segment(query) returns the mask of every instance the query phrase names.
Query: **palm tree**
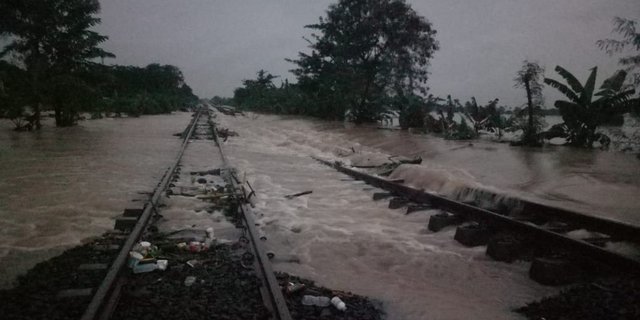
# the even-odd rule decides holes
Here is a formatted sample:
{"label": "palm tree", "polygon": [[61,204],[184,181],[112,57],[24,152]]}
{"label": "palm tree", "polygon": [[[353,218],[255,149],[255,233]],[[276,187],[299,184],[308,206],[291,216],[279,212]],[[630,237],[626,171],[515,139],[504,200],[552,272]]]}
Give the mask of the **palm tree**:
{"label": "palm tree", "polygon": [[591,147],[596,140],[604,137],[600,134],[596,134],[596,129],[615,115],[621,115],[640,103],[638,98],[633,99],[634,89],[624,85],[627,74],[625,70],[619,70],[611,77],[605,80],[601,86],[599,91],[595,93],[595,86],[597,71],[597,67],[591,68],[591,73],[583,86],[574,75],[560,66],[556,66],[555,71],[564,78],[567,84],[561,83],[553,79],[545,78],[544,82],[564,94],[570,100],[557,100],[554,105],[559,110],[567,129],[568,143],[576,146]]}
{"label": "palm tree", "polygon": [[542,85],[539,78],[543,77],[544,72],[544,68],[540,66],[537,62],[532,62],[525,60],[521,69],[517,72],[517,76],[514,79],[516,88],[524,88],[526,92],[528,121],[526,126],[524,127],[521,142],[526,145],[535,146],[541,145],[538,135],[541,126],[535,125],[541,122],[536,118],[535,110],[540,110],[543,102],[542,91]]}

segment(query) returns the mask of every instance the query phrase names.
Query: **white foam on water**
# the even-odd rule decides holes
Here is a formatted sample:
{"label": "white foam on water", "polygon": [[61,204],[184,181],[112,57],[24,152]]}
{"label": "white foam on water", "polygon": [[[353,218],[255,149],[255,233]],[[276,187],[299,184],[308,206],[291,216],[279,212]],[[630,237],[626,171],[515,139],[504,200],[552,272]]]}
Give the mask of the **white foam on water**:
{"label": "white foam on water", "polygon": [[606,249],[617,253],[629,256],[635,256],[636,258],[640,258],[640,246],[636,244],[628,242],[621,241],[617,242],[608,242],[604,245]]}
{"label": "white foam on water", "polygon": [[[224,144],[228,158],[245,176],[257,192],[253,202],[260,226],[267,236],[266,248],[276,253],[274,268],[315,280],[321,285],[365,295],[383,301],[391,319],[510,319],[519,317],[511,309],[555,292],[555,289],[538,285],[528,279],[527,263],[503,264],[486,258],[483,247],[467,248],[452,240],[456,228],[451,227],[435,234],[426,229],[428,217],[438,210],[427,210],[406,215],[402,209],[389,210],[386,201],[372,201],[373,189],[360,183],[342,181],[346,176],[310,158],[316,156],[343,161],[357,160],[363,163],[388,156],[376,150],[354,144],[324,131],[319,132],[308,122],[271,116],[260,116],[260,122],[247,117],[218,116],[221,125],[238,132],[240,136],[231,138]],[[402,178],[417,187],[433,189],[444,192],[463,186],[476,186],[473,177],[463,171],[451,173],[442,168],[411,165],[402,165],[392,178]],[[312,189],[310,194],[288,200],[283,196]],[[296,256],[300,263],[278,258]],[[353,147],[363,158],[347,151]],[[425,185],[424,179],[432,180]]]}
{"label": "white foam on water", "polygon": [[391,173],[389,179],[403,179],[404,183],[416,188],[444,194],[452,194],[456,191],[463,188],[472,188],[480,186],[471,175],[464,171],[459,169],[453,170],[428,164],[414,165],[416,164],[402,164]]}
{"label": "white foam on water", "polygon": [[605,237],[606,235],[601,233],[595,232],[590,231],[585,229],[579,229],[577,230],[573,230],[566,233],[565,235],[573,239],[579,239],[598,238]]}

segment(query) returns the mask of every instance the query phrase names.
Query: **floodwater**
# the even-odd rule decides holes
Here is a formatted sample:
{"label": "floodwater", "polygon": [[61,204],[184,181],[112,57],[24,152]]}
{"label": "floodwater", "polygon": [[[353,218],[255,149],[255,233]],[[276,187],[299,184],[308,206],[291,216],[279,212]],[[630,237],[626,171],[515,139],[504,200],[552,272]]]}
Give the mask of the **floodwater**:
{"label": "floodwater", "polygon": [[548,145],[543,148],[530,148],[512,147],[507,144],[480,140],[470,142],[452,141],[397,131],[382,133],[373,129],[351,128],[338,131],[343,137],[367,147],[372,147],[388,155],[421,156],[424,160],[422,165],[394,174],[394,178],[404,178],[416,186],[449,195],[456,188],[463,186],[494,191],[501,194],[509,195],[634,224],[640,224],[640,160],[631,154]]}
{"label": "floodwater", "polygon": [[[362,165],[380,163],[395,155],[423,156],[423,165],[401,167],[394,174],[419,187],[446,194],[464,187],[488,189],[639,224],[640,161],[631,155],[551,146],[540,149],[517,148],[486,141],[459,142],[405,132],[348,126],[338,123],[287,117],[250,114],[244,117],[218,116],[220,124],[240,133],[225,143],[229,159],[256,190],[255,204],[260,225],[267,236],[266,247],[276,253],[275,268],[315,280],[321,285],[369,296],[383,302],[392,319],[518,319],[511,309],[553,293],[558,290],[538,285],[527,278],[528,263],[506,264],[485,258],[484,248],[466,248],[453,241],[454,228],[431,234],[425,227],[431,210],[407,215],[401,210],[389,210],[385,201],[371,201],[373,189],[314,161],[311,155]],[[174,158],[181,141],[171,134],[183,131],[189,120],[190,114],[178,113],[173,115],[85,121],[78,127],[62,129],[48,127],[40,133],[12,133],[7,122],[0,125],[0,285],[5,286],[18,274],[35,263],[112,228],[113,218],[124,208],[140,205],[130,200],[144,198],[138,192],[151,190]],[[199,142],[200,153],[190,152],[185,165],[200,167],[211,161],[211,148]],[[312,194],[287,200],[284,195],[311,190]]]}
{"label": "floodwater", "polygon": [[70,246],[76,245],[90,237],[99,235],[113,227],[113,217],[121,213],[124,208],[141,207],[141,203],[130,201],[145,198],[140,192],[151,192],[173,160],[180,145],[180,139],[171,135],[182,132],[190,120],[190,113],[178,113],[174,115],[164,115],[135,118],[107,119],[84,121],[72,128],[55,128],[50,118],[41,132],[12,132],[10,123],[3,120],[0,124],[0,287],[7,287],[17,274],[23,273],[36,262],[55,256]]}
{"label": "floodwater", "polygon": [[[265,139],[280,139],[276,146],[294,149],[304,156],[316,155],[358,165],[380,164],[389,161],[389,157],[400,156],[410,157],[419,156],[425,161],[420,165],[405,165],[392,174],[392,178],[400,178],[417,187],[447,195],[465,187],[491,191],[625,222],[640,226],[640,160],[633,154],[548,145],[542,148],[513,147],[506,143],[499,143],[487,140],[456,141],[396,130],[381,130],[374,127],[353,126],[298,118],[255,115],[235,121],[248,120],[233,127],[256,130],[269,130],[261,133]],[[636,134],[640,133],[640,126],[635,128]],[[253,121],[247,121],[253,117],[258,117]]]}
{"label": "floodwater", "polygon": [[[230,160],[243,171],[257,193],[254,203],[260,215],[258,221],[268,238],[267,247],[276,253],[275,268],[315,280],[322,285],[366,295],[382,301],[393,319],[505,319],[520,318],[512,310],[527,303],[555,293],[557,289],[541,286],[528,279],[528,263],[505,264],[493,261],[485,256],[484,247],[466,248],[453,240],[454,227],[434,234],[426,229],[428,217],[434,211],[426,211],[405,215],[403,210],[389,210],[386,201],[373,202],[371,196],[376,190],[316,162],[311,155],[359,165],[383,164],[391,155],[422,156],[425,162],[419,166],[407,165],[396,170],[393,175],[419,187],[446,194],[464,187],[474,187],[530,197],[534,200],[564,205],[571,208],[603,208],[596,213],[637,223],[640,161],[629,155],[554,147],[539,149],[517,148],[490,142],[457,142],[403,132],[359,127],[288,117],[249,114],[245,117],[218,116],[221,125],[237,131],[240,136],[229,138],[225,145]],[[288,200],[283,196],[311,190],[312,194]]]}

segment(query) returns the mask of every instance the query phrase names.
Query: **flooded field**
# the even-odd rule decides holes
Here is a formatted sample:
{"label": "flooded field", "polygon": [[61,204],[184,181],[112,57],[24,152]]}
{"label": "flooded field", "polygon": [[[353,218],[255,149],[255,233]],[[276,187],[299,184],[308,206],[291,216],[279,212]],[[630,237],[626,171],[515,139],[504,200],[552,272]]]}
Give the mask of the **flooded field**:
{"label": "flooded field", "polygon": [[98,235],[113,227],[113,218],[125,208],[142,206],[130,201],[145,198],[138,192],[150,192],[175,157],[180,141],[172,134],[183,131],[190,118],[191,113],[178,113],[173,115],[148,116],[139,118],[105,119],[80,122],[79,126],[68,128],[54,128],[53,122],[48,121],[41,132],[28,132],[18,133],[11,131],[11,124],[3,120],[0,125],[0,219],[0,287],[6,287],[16,275],[21,273],[37,262],[56,255],[69,246],[78,244],[86,238]]}
{"label": "flooded field", "polygon": [[[454,228],[433,234],[425,229],[429,213],[425,211],[406,216],[402,210],[389,210],[386,202],[372,202],[373,189],[316,162],[311,155],[358,164],[374,164],[386,161],[392,155],[421,156],[425,160],[421,166],[407,166],[394,174],[419,187],[446,194],[463,187],[486,189],[605,216],[639,225],[640,163],[633,155],[550,146],[542,149],[516,148],[486,141],[460,142],[402,132],[296,118],[250,114],[244,117],[218,116],[220,124],[240,134],[224,143],[229,158],[258,192],[254,202],[260,215],[259,223],[268,238],[267,247],[276,253],[275,268],[315,280],[321,285],[356,292],[382,301],[393,319],[465,319],[472,313],[476,319],[504,319],[519,318],[511,309],[558,291],[529,281],[526,263],[503,264],[485,257],[484,248],[466,248],[453,241]],[[190,114],[178,113],[165,116],[150,116],[133,119],[107,119],[82,122],[80,126],[66,129],[46,128],[41,133],[13,133],[5,122],[0,140],[0,270],[3,286],[7,286],[16,275],[33,264],[112,227],[112,218],[127,207],[136,206],[131,200],[144,198],[138,192],[151,190],[175,155],[180,142],[172,134],[182,131],[188,122]],[[191,154],[189,162],[206,163],[210,154],[203,153],[202,160]],[[290,199],[283,196],[308,190],[313,194]]]}

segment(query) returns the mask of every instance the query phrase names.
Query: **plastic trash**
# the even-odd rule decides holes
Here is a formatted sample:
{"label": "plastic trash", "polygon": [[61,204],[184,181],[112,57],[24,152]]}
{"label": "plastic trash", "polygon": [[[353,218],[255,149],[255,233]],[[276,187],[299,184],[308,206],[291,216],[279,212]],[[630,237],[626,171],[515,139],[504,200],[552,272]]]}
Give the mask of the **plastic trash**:
{"label": "plastic trash", "polygon": [[144,256],[146,256],[149,252],[151,249],[151,243],[146,241],[142,241],[138,243],[133,247],[133,251],[139,252],[140,253]]}
{"label": "plastic trash", "polygon": [[191,252],[200,252],[206,250],[205,247],[204,243],[202,243],[198,241],[191,241],[188,246],[188,250]]}
{"label": "plastic trash", "polygon": [[186,262],[186,264],[192,268],[193,268],[200,264],[199,260],[193,259]]}
{"label": "plastic trash", "polygon": [[211,227],[210,227],[206,229],[206,231],[207,237],[204,242],[204,246],[207,248],[205,250],[211,247],[213,243],[215,240],[214,233],[214,229]]}
{"label": "plastic trash", "polygon": [[157,260],[156,265],[157,265],[157,269],[163,271],[167,269],[168,265],[168,260]]}
{"label": "plastic trash", "polygon": [[140,247],[144,250],[149,250],[151,247],[151,243],[146,241],[143,241],[139,242]]}
{"label": "plastic trash", "polygon": [[206,229],[207,238],[214,239],[214,229],[211,227],[210,227]]}
{"label": "plastic trash", "polygon": [[144,264],[138,264],[133,267],[133,271],[135,274],[142,273],[150,272],[155,270],[159,268],[158,267],[157,263],[146,263]]}
{"label": "plastic trash", "polygon": [[286,290],[287,294],[293,294],[300,291],[304,290],[306,286],[305,285],[301,283],[297,283],[289,282],[287,285]]}
{"label": "plastic trash", "polygon": [[145,257],[140,253],[135,251],[130,251],[129,256],[129,258],[127,262],[128,267],[133,268]]}
{"label": "plastic trash", "polygon": [[346,305],[339,297],[335,296],[331,299],[331,304],[333,304],[335,308],[341,311],[345,311],[346,309]]}
{"label": "plastic trash", "polygon": [[302,304],[304,305],[311,306],[326,307],[330,305],[331,301],[328,297],[320,296],[318,296],[304,295],[302,299]]}
{"label": "plastic trash", "polygon": [[188,287],[189,287],[195,283],[196,277],[194,276],[187,276],[184,281],[184,285]]}

